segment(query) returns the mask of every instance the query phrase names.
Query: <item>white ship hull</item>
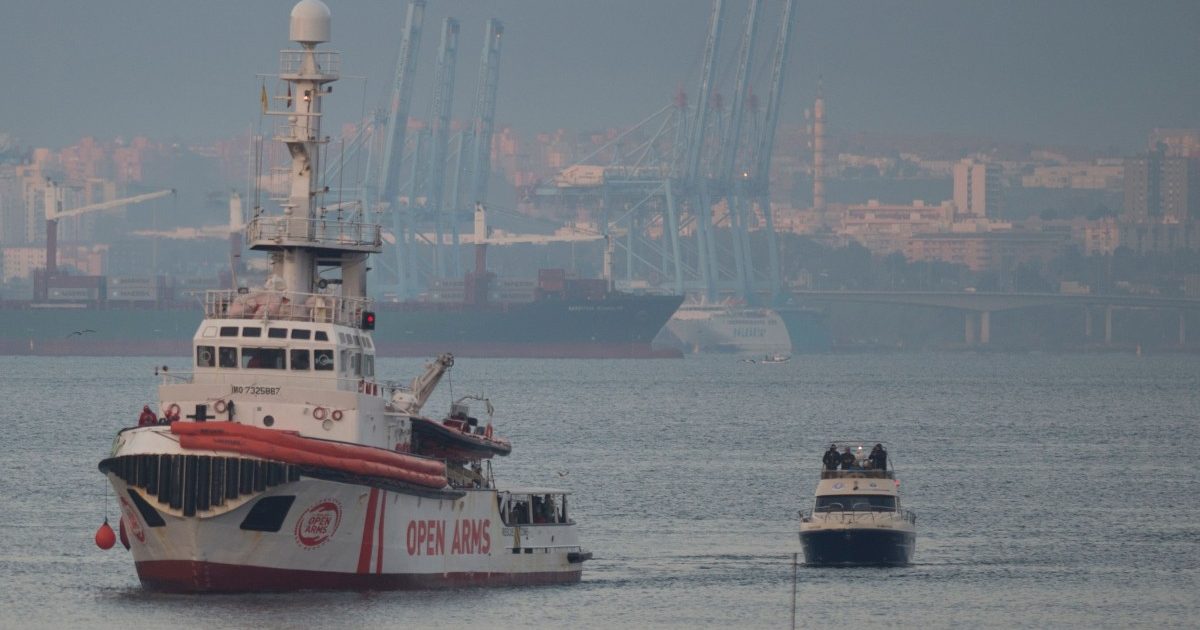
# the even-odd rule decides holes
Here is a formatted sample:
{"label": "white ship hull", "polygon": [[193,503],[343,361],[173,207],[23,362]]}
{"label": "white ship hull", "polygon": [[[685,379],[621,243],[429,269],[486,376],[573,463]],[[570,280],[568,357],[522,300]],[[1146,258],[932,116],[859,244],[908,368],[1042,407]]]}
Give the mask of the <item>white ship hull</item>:
{"label": "white ship hull", "polygon": [[[505,526],[499,512],[496,490],[468,490],[459,500],[433,499],[343,483],[305,478],[276,486],[255,495],[233,509],[211,516],[175,516],[167,509],[157,509],[163,524],[155,527],[141,513],[131,492],[156,509],[155,497],[108,474],[120,503],[125,534],[142,584],[148,588],[171,591],[272,591],[310,589],[419,589],[473,585],[512,585],[579,582],[582,568],[575,528],[572,523]],[[276,532],[243,529],[253,506],[270,497],[295,497]]]}
{"label": "white ship hull", "polygon": [[792,342],[780,316],[770,309],[719,308],[704,306],[698,307],[683,305],[667,324],[667,329],[689,349],[696,352],[764,353],[784,351],[790,351]]}

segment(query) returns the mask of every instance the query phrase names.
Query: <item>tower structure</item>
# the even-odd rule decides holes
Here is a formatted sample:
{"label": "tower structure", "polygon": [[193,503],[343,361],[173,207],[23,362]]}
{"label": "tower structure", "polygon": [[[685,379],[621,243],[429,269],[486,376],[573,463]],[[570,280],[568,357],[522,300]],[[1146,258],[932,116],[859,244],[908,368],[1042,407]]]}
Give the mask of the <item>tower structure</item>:
{"label": "tower structure", "polygon": [[817,94],[813,109],[813,208],[820,220],[821,225],[824,226],[826,209],[825,186],[824,178],[825,172],[825,149],[824,102],[822,85],[819,81]]}
{"label": "tower structure", "polygon": [[286,110],[266,112],[279,119],[274,126],[274,137],[287,145],[291,160],[289,192],[280,201],[281,215],[258,214],[245,228],[251,249],[269,252],[272,276],[266,289],[296,296],[315,294],[318,288],[318,266],[340,269],[341,298],[366,301],[366,263],[368,254],[381,252],[381,234],[378,225],[344,220],[344,209],[328,210],[324,207],[325,189],[319,185],[314,174],[321,173],[322,148],[328,141],[321,131],[323,97],[333,91],[328,85],[340,76],[340,55],[336,52],[316,50],[318,45],[330,40],[330,11],[320,0],[302,0],[291,12],[290,37],[302,49],[281,51],[279,79],[286,85],[286,96],[276,96],[275,100],[285,100]]}

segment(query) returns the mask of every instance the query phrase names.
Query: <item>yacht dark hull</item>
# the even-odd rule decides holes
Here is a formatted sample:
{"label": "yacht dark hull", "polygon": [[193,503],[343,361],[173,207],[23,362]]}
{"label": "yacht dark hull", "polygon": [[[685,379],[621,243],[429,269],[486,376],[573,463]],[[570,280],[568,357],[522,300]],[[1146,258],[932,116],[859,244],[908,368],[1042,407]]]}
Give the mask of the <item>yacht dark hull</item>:
{"label": "yacht dark hull", "polygon": [[915,532],[869,528],[849,528],[800,532],[800,540],[806,564],[812,566],[902,566],[910,563],[915,549]]}

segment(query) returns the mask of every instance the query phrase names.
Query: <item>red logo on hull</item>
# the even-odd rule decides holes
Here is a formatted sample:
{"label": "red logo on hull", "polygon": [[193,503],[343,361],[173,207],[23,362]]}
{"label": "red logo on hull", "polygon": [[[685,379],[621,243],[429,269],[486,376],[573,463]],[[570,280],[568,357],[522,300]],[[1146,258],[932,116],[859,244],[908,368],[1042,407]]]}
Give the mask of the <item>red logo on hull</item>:
{"label": "red logo on hull", "polygon": [[130,530],[139,542],[145,543],[145,534],[134,508],[124,496],[120,497],[121,507],[124,519],[130,528]]}
{"label": "red logo on hull", "polygon": [[311,549],[319,547],[328,541],[336,531],[342,518],[342,509],[340,503],[332,499],[324,499],[307,509],[297,520],[295,530],[295,537],[298,544],[303,547]]}

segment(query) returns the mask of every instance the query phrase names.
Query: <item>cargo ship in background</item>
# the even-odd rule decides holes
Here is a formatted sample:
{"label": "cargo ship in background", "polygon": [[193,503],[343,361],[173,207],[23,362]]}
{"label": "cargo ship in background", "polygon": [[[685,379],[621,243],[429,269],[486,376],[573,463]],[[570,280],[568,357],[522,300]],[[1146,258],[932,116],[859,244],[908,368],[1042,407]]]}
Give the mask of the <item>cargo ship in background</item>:
{"label": "cargo ship in background", "polygon": [[[616,358],[679,357],[677,348],[651,348],[651,342],[682,301],[682,296],[625,293],[609,289],[606,280],[570,278],[563,269],[543,269],[536,280],[497,278],[491,273],[469,272],[464,281],[438,281],[428,294],[417,300],[377,302],[379,320],[374,339],[380,356],[427,356],[444,350],[465,357]],[[98,276],[58,276],[45,300],[0,302],[0,355],[115,356],[185,356],[190,353],[191,337],[200,321],[199,302],[192,289],[176,291],[165,278],[106,278]]]}
{"label": "cargo ship in background", "polygon": [[[431,289],[414,301],[378,301],[379,321],[374,339],[380,356],[427,356],[446,351],[465,357],[598,358],[667,358],[681,356],[677,348],[652,348],[651,343],[682,301],[682,296],[622,292],[610,289],[607,280],[571,277],[564,269],[541,269],[536,279],[500,278],[478,266],[461,280],[435,280]],[[184,356],[190,352],[191,337],[199,322],[204,290],[232,287],[230,275],[204,283],[174,283],[167,277],[105,277],[41,273],[36,277],[35,300],[0,300],[0,355],[103,356]]]}

